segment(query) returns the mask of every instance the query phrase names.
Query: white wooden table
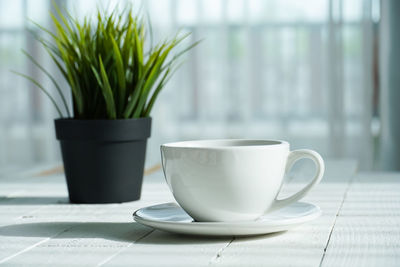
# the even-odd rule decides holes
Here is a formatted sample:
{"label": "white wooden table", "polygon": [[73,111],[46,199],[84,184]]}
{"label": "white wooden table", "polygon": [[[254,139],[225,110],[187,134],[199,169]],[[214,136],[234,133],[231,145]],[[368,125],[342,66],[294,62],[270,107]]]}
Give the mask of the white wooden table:
{"label": "white wooden table", "polygon": [[[146,176],[141,201],[122,204],[96,205],[69,205],[63,174],[43,175],[37,176],[38,169],[21,172],[0,172],[0,263],[9,266],[31,265],[36,266],[71,266],[75,265],[90,266],[203,266],[207,265],[230,266],[400,266],[400,173],[356,173],[356,162],[345,161],[328,161],[325,179],[303,200],[313,202],[321,207],[323,214],[319,219],[287,232],[249,238],[210,238],[169,234],[140,225],[132,221],[133,210],[149,205],[172,201],[172,196],[165,184],[160,171]],[[285,193],[293,192],[301,186],[308,172],[299,167],[300,178],[293,178],[289,175]]]}

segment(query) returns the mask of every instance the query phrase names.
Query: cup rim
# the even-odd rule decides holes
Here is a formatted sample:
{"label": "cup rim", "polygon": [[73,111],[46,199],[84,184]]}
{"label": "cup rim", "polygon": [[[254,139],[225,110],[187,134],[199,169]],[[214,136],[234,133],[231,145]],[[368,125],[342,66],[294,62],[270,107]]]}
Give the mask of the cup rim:
{"label": "cup rim", "polygon": [[[163,144],[159,147],[164,148],[168,148],[191,149],[213,149],[217,150],[226,149],[261,149],[277,147],[284,146],[289,146],[288,142],[283,140],[269,139],[201,139],[197,140],[192,140],[173,142]],[[230,142],[235,143],[260,143],[258,144],[234,145],[225,144]],[[212,143],[218,143],[220,141],[221,145],[212,145]],[[224,145],[221,143],[225,143]]]}

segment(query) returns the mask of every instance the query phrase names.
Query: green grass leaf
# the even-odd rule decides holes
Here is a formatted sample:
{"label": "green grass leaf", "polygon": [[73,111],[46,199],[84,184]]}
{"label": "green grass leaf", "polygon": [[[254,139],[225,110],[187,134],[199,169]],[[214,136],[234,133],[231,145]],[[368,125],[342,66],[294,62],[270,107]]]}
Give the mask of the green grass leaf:
{"label": "green grass leaf", "polygon": [[[110,12],[97,10],[97,19],[94,23],[88,16],[81,20],[74,19],[65,9],[61,9],[53,2],[55,9],[55,14],[51,14],[54,32],[33,22],[36,27],[45,34],[48,39],[44,39],[38,34],[34,33],[35,37],[45,49],[68,84],[72,96],[73,112],[73,117],[77,119],[115,119],[148,116],[160,92],[172,76],[181,57],[200,42],[195,42],[183,49],[178,49],[178,45],[188,37],[190,33],[184,34],[177,33],[172,39],[153,45],[152,31],[148,14],[147,21],[139,15],[135,15],[130,4],[122,13],[115,9]],[[31,56],[25,52],[23,52],[52,82],[60,95],[68,116],[72,113],[69,109],[65,97],[62,93],[59,83],[54,77],[52,71],[43,67]],[[48,95],[54,104],[54,98],[37,81],[25,75],[23,76],[35,84]]]}
{"label": "green grass leaf", "polygon": [[35,65],[41,70],[45,73],[55,86],[63,102],[65,109],[67,113],[68,117],[71,117],[71,114],[64,95],[61,89],[56,81],[50,73],[45,69],[28,53],[24,50],[22,50],[22,53],[29,58],[31,62]]}
{"label": "green grass leaf", "polygon": [[113,93],[110,86],[106,71],[105,71],[103,63],[101,57],[99,56],[100,71],[102,83],[102,86],[99,87],[101,87],[105,102],[106,102],[107,113],[108,113],[110,119],[116,119],[116,113],[114,100]]}
{"label": "green grass leaf", "polygon": [[62,118],[64,117],[59,107],[54,99],[48,91],[38,82],[33,78],[29,76],[15,71],[10,71],[13,72],[13,73],[23,77],[30,81],[38,87],[42,92],[46,94],[46,96],[50,99],[57,111],[60,117]]}
{"label": "green grass leaf", "polygon": [[124,65],[120,52],[120,50],[115,40],[112,36],[110,36],[113,46],[113,50],[115,59],[115,63],[118,77],[119,92],[118,93],[118,101],[119,113],[121,112],[124,107],[124,105],[126,98],[126,89],[125,70]]}
{"label": "green grass leaf", "polygon": [[158,96],[162,89],[165,85],[170,79],[174,73],[178,70],[181,65],[183,65],[183,62],[182,62],[176,66],[169,65],[168,69],[164,72],[164,74],[162,78],[156,87],[146,107],[143,111],[141,115],[143,117],[149,117],[154,104]]}

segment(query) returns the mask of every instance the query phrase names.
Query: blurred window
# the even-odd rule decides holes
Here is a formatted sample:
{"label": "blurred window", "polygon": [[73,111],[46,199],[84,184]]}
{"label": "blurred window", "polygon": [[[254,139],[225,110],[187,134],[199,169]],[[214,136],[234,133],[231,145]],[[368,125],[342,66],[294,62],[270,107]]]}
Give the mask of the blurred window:
{"label": "blurred window", "polygon": [[[376,69],[376,26],[379,21],[379,0],[305,0],[151,0],[147,1],[132,1],[135,8],[141,8],[150,14],[155,38],[159,40],[181,29],[193,32],[189,41],[205,40],[187,56],[186,62],[162,93],[152,115],[154,120],[152,136],[148,149],[148,164],[159,162],[159,144],[169,141],[204,138],[276,138],[289,140],[294,148],[308,147],[318,150],[326,157],[355,158],[359,160],[363,169],[370,169],[374,162],[374,144],[379,128],[376,109]],[[27,17],[49,28],[48,12],[51,6],[51,0],[0,0],[0,164],[45,162],[59,160],[58,146],[54,136],[52,119],[57,115],[48,100],[33,86],[8,71],[12,69],[34,75],[51,89],[51,85],[22,55],[19,49],[24,48],[46,64],[51,64],[40,47],[32,38],[28,31],[36,28],[26,19]],[[128,1],[71,1],[57,1],[79,18],[94,12],[97,5],[107,10]]]}

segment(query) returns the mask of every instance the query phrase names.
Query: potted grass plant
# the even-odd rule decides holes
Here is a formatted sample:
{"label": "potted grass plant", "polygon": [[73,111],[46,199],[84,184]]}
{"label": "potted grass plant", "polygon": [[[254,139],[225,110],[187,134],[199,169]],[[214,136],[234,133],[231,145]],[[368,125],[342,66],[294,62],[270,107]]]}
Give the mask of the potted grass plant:
{"label": "potted grass plant", "polygon": [[80,22],[67,13],[56,7],[56,13],[51,15],[55,30],[53,32],[35,23],[49,38],[36,37],[46,50],[67,83],[72,94],[72,109],[68,105],[66,99],[56,79],[27,52],[22,51],[52,82],[62,100],[62,106],[57,104],[53,95],[32,77],[18,73],[29,80],[42,90],[53,103],[61,118],[55,119],[56,137],[60,142],[70,201],[74,203],[117,203],[140,199],[147,139],[151,132],[151,111],[159,93],[179,66],[179,57],[195,46],[197,42],[177,51],[179,45],[189,34],[177,34],[172,38],[152,46],[149,40],[150,27],[140,15],[134,14],[131,7],[119,13],[116,8],[110,13],[98,11],[95,23],[87,17]]}

